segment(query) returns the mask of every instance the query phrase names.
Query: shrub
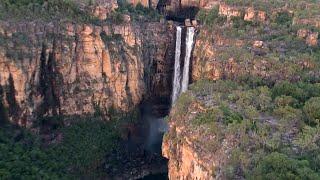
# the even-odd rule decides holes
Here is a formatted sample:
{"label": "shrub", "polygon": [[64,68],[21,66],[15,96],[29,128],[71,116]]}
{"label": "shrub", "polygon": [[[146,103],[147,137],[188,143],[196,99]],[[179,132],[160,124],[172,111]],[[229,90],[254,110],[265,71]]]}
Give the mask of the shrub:
{"label": "shrub", "polygon": [[239,75],[237,78],[237,82],[238,81],[242,84],[248,85],[249,86],[253,88],[260,86],[267,85],[265,81],[265,80],[258,76],[254,76],[247,74],[243,75]]}
{"label": "shrub", "polygon": [[256,96],[255,102],[257,109],[264,112],[270,109],[272,103],[271,92],[269,88],[265,86],[264,86],[257,88],[259,96],[258,94],[257,98]]}
{"label": "shrub", "polygon": [[310,124],[315,124],[313,123],[319,124],[320,122],[320,97],[314,97],[312,98],[306,102],[303,108],[303,110],[306,115],[307,120],[309,123]]}
{"label": "shrub", "polygon": [[301,82],[297,84],[298,87],[302,89],[303,89],[303,90],[306,94],[306,99],[308,99],[312,97],[320,97],[320,83],[313,84],[309,83],[303,83]]}
{"label": "shrub", "polygon": [[198,95],[203,96],[209,95],[213,93],[215,88],[215,83],[212,81],[206,79],[202,79],[198,81],[190,86],[190,90],[191,90]]}
{"label": "shrub", "polygon": [[206,112],[198,114],[196,118],[194,119],[193,123],[196,125],[208,124],[211,123],[216,122],[221,119],[223,118],[223,112],[218,108],[213,108],[211,109]]}
{"label": "shrub", "polygon": [[197,16],[197,20],[198,19],[205,25],[209,27],[213,27],[213,26],[218,24],[220,25],[226,22],[226,17],[222,16],[219,16],[219,6],[215,6],[210,10],[209,11],[201,10],[200,11]]}
{"label": "shrub", "polygon": [[180,115],[186,115],[186,114],[188,111],[188,109],[191,104],[194,100],[194,98],[191,94],[187,92],[188,93],[185,93],[181,94],[181,95],[178,99],[175,105],[174,105],[178,112],[177,114]]}
{"label": "shrub", "polygon": [[276,23],[280,25],[290,26],[292,23],[292,19],[293,19],[292,15],[288,12],[279,12],[276,16],[274,20],[275,22]]}
{"label": "shrub", "polygon": [[242,113],[246,119],[250,119],[251,120],[257,118],[259,115],[259,113],[256,108],[250,105],[242,108]]}
{"label": "shrub", "polygon": [[298,160],[290,158],[287,155],[276,152],[273,152],[262,159],[254,169],[250,179],[264,179],[268,180],[281,179],[318,179],[320,178],[318,174],[313,170],[308,161],[304,160]]}
{"label": "shrub", "polygon": [[234,29],[241,29],[246,30],[247,27],[253,28],[251,27],[256,24],[252,23],[254,22],[249,21],[245,21],[244,18],[244,14],[243,16],[235,17],[231,17],[232,23],[234,24],[232,24]]}
{"label": "shrub", "polygon": [[123,14],[120,12],[116,11],[112,13],[108,18],[109,21],[113,24],[120,24],[124,22]]}
{"label": "shrub", "polygon": [[[310,154],[310,157],[308,158],[316,160],[315,155],[313,158],[311,153],[315,153],[315,152],[319,151],[320,143],[319,145],[320,135],[320,126],[311,127],[307,125],[303,127],[302,130],[293,142],[296,146],[300,147],[300,149],[302,152],[303,153]],[[319,165],[318,168],[320,167]]]}
{"label": "shrub", "polygon": [[229,107],[223,106],[220,107],[220,108],[223,113],[224,116],[223,119],[222,118],[224,124],[240,123],[243,119],[243,117],[237,112],[232,111]]}
{"label": "shrub", "polygon": [[145,7],[140,3],[138,3],[135,7],[131,4],[126,1],[124,1],[120,0],[122,1],[117,3],[119,3],[119,8],[113,13],[116,14],[118,16],[117,14],[122,14],[120,15],[126,14],[130,15],[133,20],[142,21],[140,20],[147,21],[159,21],[161,17],[161,16],[158,12],[158,11],[152,8],[149,8]]}
{"label": "shrub", "polygon": [[285,95],[286,96],[290,96],[299,100],[300,101],[304,101],[306,99],[306,95],[304,91],[295,84],[291,83],[287,81],[282,81],[284,82],[277,83],[272,89],[272,95],[273,99],[274,99],[279,96]]}
{"label": "shrub", "polygon": [[293,108],[289,106],[284,106],[286,107],[279,107],[275,109],[274,108],[273,115],[282,120],[287,121],[297,121],[301,120],[302,114],[301,110]]}
{"label": "shrub", "polygon": [[294,107],[296,107],[298,102],[296,99],[290,96],[281,95],[281,96],[276,97],[274,101],[276,106],[281,107],[289,106]]}
{"label": "shrub", "polygon": [[236,92],[238,97],[238,101],[237,99],[236,104],[239,106],[237,107],[241,107],[245,108],[247,106],[254,105],[255,99],[257,95],[257,93],[253,90],[248,90],[246,91],[240,91]]}

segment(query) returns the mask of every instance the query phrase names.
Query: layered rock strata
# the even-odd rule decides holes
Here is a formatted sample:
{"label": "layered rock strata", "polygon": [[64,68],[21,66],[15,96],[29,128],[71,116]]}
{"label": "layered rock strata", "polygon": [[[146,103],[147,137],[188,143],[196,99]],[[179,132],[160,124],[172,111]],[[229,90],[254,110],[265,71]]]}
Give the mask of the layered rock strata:
{"label": "layered rock strata", "polygon": [[[152,93],[158,93],[157,87],[167,86],[159,76],[170,76],[170,71],[164,71],[170,67],[161,67],[171,63],[168,51],[172,36],[166,23],[148,23],[141,25],[130,23],[126,25],[107,25],[103,26],[83,25],[69,23],[57,24],[52,23],[44,24],[39,22],[17,23],[1,22],[0,38],[2,42],[0,52],[1,85],[6,89],[7,94],[14,94],[13,100],[17,103],[15,115],[10,114],[12,120],[17,119],[18,123],[24,126],[30,126],[33,120],[39,117],[57,114],[66,115],[77,115],[91,114],[101,110],[106,117],[110,107],[125,111],[132,109],[142,101],[144,96],[148,97]],[[10,83],[14,86],[14,92],[8,92]],[[14,103],[5,101],[5,105],[9,106]],[[155,89],[146,93],[146,89],[151,89]],[[13,80],[9,83],[10,76]],[[169,93],[163,91],[160,93]]]}

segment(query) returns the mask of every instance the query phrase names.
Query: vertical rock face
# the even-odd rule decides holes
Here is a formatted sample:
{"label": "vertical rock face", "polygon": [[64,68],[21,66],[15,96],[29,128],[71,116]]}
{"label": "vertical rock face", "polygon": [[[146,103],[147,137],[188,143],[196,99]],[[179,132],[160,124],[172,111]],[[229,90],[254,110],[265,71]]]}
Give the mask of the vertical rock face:
{"label": "vertical rock face", "polygon": [[[24,126],[30,126],[33,120],[41,116],[46,116],[56,114],[69,115],[82,114],[91,114],[99,110],[106,115],[110,106],[125,111],[132,109],[142,101],[143,96],[147,96],[145,89],[159,86],[163,86],[163,80],[147,82],[146,77],[150,79],[157,79],[161,70],[161,65],[170,63],[170,58],[167,53],[171,38],[170,32],[165,24],[160,23],[148,24],[143,29],[141,25],[127,24],[129,25],[105,26],[80,25],[68,23],[64,25],[33,23],[11,23],[1,22],[0,39],[2,41],[0,51],[0,84],[8,91],[9,77],[12,76],[17,104],[18,117],[11,116],[11,119]],[[163,76],[170,76],[170,71],[165,71]],[[154,42],[153,46],[149,46],[149,41]],[[156,67],[160,69],[156,71],[151,69]]]}
{"label": "vertical rock face", "polygon": [[200,150],[194,148],[192,143],[184,142],[186,143],[177,143],[175,144],[172,140],[166,139],[163,144],[162,149],[163,147],[163,156],[169,159],[168,169],[169,169],[168,176],[169,174],[169,179],[181,180],[186,179],[213,180],[211,165],[209,161],[203,161],[201,156],[198,152]]}
{"label": "vertical rock face", "polygon": [[[175,40],[174,36],[175,32],[175,28],[171,23],[170,25],[161,27],[156,24],[152,23],[142,27],[142,29],[152,29],[152,31],[145,31],[143,35],[142,42],[142,47],[143,55],[142,59],[144,60],[145,64],[145,80],[148,94],[146,98],[151,100],[154,104],[162,106],[162,105],[166,105],[170,102],[172,82],[172,77],[174,63],[175,45]],[[158,34],[158,36],[154,36],[153,34]]]}

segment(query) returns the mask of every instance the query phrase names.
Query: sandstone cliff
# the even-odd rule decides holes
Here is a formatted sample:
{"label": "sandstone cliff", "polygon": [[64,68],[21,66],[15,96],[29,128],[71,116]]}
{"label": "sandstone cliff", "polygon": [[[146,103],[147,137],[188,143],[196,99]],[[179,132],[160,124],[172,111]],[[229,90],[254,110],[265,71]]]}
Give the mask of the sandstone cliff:
{"label": "sandstone cliff", "polygon": [[[86,24],[82,25],[65,22],[57,24],[53,23],[44,24],[40,22],[19,23],[1,22],[1,61],[1,85],[6,88],[9,84],[8,78],[12,77],[14,85],[15,100],[17,104],[18,118],[21,125],[30,125],[33,119],[43,115],[58,114],[64,115],[87,114],[102,110],[105,116],[108,112],[108,108],[112,107],[126,111],[132,109],[141,102],[144,96],[148,96],[155,91],[146,94],[146,88],[169,87],[161,82],[168,82],[157,76],[169,76],[170,70],[165,72],[165,64],[170,64],[170,58],[167,54],[172,36],[165,23],[148,23],[143,25],[130,23],[126,25],[111,25],[97,26]],[[42,93],[40,89],[44,85],[47,89]],[[152,79],[149,83],[144,79]],[[11,102],[5,102],[9,106]]]}

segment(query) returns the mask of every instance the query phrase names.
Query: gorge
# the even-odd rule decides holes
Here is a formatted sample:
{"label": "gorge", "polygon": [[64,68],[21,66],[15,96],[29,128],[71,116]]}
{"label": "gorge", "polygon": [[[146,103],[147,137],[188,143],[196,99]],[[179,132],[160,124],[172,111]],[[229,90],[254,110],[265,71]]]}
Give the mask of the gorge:
{"label": "gorge", "polygon": [[198,0],[20,0],[2,0],[0,4],[0,179],[201,179],[320,179],[319,155],[320,151],[319,127],[320,97],[320,26],[319,1],[290,1],[278,0],[272,1],[256,0],[250,1]]}

